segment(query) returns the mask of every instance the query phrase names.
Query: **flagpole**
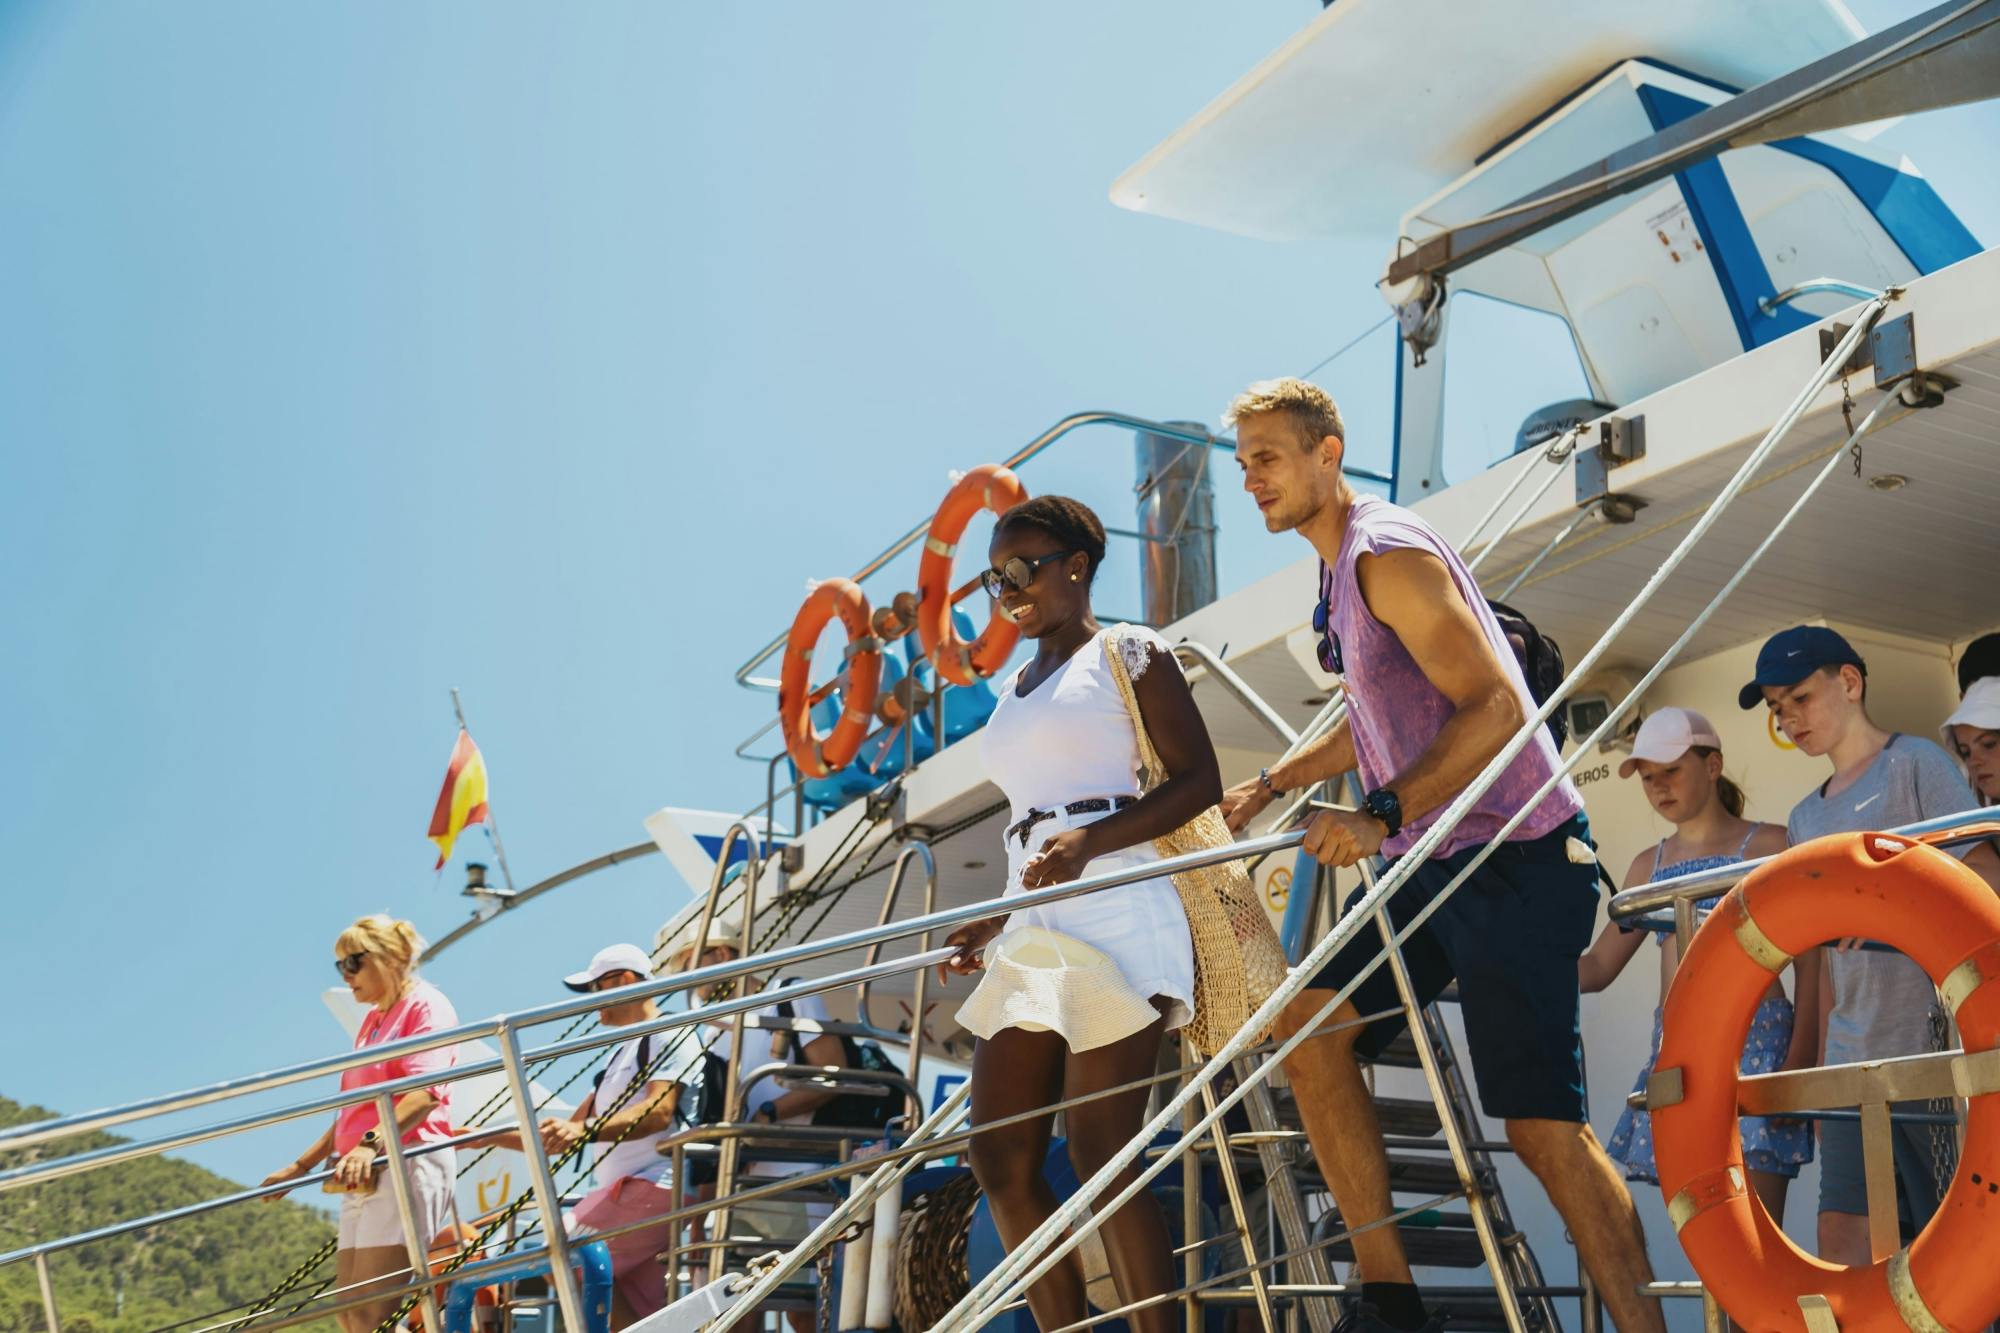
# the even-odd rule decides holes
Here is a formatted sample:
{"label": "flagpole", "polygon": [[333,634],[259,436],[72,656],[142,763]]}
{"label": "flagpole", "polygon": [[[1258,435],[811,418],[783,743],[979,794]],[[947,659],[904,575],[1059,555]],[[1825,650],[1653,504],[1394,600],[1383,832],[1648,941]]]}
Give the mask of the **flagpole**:
{"label": "flagpole", "polygon": [[[489,798],[485,823],[501,872],[507,896],[512,897],[516,892],[495,817]],[[451,695],[458,723],[462,731],[469,734],[458,687],[451,687]]]}

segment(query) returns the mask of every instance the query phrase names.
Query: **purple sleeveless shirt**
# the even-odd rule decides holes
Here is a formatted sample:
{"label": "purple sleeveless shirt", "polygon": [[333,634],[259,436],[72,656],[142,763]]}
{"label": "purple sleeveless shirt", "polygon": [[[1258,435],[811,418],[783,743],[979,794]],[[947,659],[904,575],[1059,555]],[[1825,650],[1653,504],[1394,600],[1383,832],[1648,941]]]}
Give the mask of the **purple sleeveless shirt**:
{"label": "purple sleeveless shirt", "polygon": [[[1392,630],[1371,614],[1356,583],[1355,562],[1359,556],[1412,547],[1441,559],[1480,626],[1528,716],[1537,711],[1513,651],[1468,569],[1448,543],[1414,512],[1369,495],[1354,499],[1340,551],[1330,569],[1322,564],[1321,587],[1348,701],[1347,716],[1364,791],[1383,786],[1414,764],[1456,710],[1453,703],[1432,684]],[[1434,854],[1441,857],[1489,841],[1561,765],[1546,727],[1539,727],[1532,742],[1522,750]],[[1510,840],[1529,841],[1549,834],[1583,809],[1579,794],[1566,776],[1514,832]],[[1410,821],[1382,847],[1385,856],[1400,856],[1448,809],[1449,803]]]}

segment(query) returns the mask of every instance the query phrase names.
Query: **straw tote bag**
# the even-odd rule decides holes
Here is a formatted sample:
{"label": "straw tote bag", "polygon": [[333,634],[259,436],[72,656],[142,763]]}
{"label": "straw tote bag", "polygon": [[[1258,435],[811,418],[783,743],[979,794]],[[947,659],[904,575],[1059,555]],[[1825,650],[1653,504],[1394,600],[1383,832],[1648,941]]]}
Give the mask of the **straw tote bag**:
{"label": "straw tote bag", "polygon": [[[1284,981],[1288,968],[1282,945],[1256,893],[1244,863],[1238,859],[1172,875],[1191,930],[1196,974],[1194,1014],[1183,1035],[1205,1052],[1218,1051]],[[1107,630],[1105,661],[1132,720],[1140,759],[1140,792],[1151,791],[1166,774],[1146,729],[1132,683],[1131,668],[1136,662],[1143,671],[1147,653],[1168,653],[1128,625]],[[1154,849],[1163,858],[1232,845],[1234,841],[1218,806],[1212,806],[1172,833],[1154,840]],[[1252,1040],[1262,1040],[1269,1029],[1252,1034]]]}

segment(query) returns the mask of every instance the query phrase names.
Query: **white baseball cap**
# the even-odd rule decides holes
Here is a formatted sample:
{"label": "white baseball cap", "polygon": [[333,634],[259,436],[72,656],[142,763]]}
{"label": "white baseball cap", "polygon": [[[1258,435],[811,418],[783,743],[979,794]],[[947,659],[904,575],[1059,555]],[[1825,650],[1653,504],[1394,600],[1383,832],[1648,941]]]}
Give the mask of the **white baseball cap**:
{"label": "white baseball cap", "polygon": [[652,976],[653,967],[651,957],[639,946],[628,943],[618,943],[600,950],[593,956],[586,970],[564,977],[563,984],[573,991],[588,992],[606,975],[619,971],[632,971],[642,979]]}
{"label": "white baseball cap", "polygon": [[1697,746],[1720,749],[1721,743],[1712,724],[1702,715],[1689,709],[1666,707],[1658,710],[1646,718],[1636,734],[1630,757],[1621,763],[1618,773],[1622,779],[1633,775],[1638,761],[1669,763],[1678,759],[1690,749]]}
{"label": "white baseball cap", "polygon": [[1984,730],[2000,730],[2000,676],[1989,676],[1973,681],[1957,709],[1939,729],[1947,751],[1955,756],[1957,752],[1951,728],[1958,725],[1969,725]]}

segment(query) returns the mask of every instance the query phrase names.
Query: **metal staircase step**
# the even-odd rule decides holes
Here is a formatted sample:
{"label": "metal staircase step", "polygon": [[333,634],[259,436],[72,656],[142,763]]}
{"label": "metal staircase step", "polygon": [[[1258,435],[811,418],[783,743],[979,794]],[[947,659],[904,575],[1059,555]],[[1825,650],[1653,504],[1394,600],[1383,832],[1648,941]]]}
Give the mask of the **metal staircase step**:
{"label": "metal staircase step", "polygon": [[[1448,1213],[1436,1218],[1434,1225],[1411,1225],[1406,1223],[1398,1226],[1409,1262],[1412,1266],[1475,1269],[1484,1267],[1483,1255],[1469,1215],[1462,1213]],[[1341,1240],[1328,1247],[1328,1253],[1337,1260],[1345,1262],[1353,1259],[1352,1242]],[[1455,1319],[1451,1327],[1460,1327]]]}
{"label": "metal staircase step", "polygon": [[[1431,1137],[1439,1133],[1441,1126],[1437,1108],[1429,1099],[1378,1096],[1374,1099],[1382,1132],[1386,1135],[1419,1138]],[[1291,1089],[1274,1090],[1273,1102],[1279,1125],[1285,1129],[1298,1130],[1303,1127]]]}

